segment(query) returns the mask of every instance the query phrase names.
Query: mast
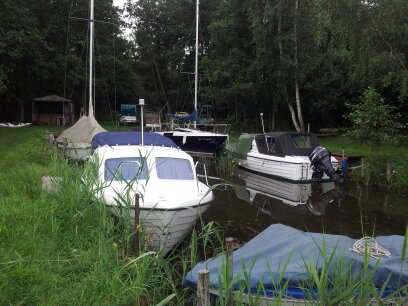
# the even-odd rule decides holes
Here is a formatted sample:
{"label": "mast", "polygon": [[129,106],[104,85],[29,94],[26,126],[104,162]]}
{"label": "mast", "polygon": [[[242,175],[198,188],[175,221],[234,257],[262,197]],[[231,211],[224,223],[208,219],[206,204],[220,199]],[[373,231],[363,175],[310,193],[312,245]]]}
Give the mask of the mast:
{"label": "mast", "polygon": [[197,0],[196,3],[196,35],[195,40],[196,38],[195,53],[195,85],[194,104],[194,109],[196,113],[196,118],[194,122],[194,128],[196,128],[197,122],[197,115],[198,117],[197,110],[197,106],[198,86],[198,39],[199,19],[199,0]]}
{"label": "mast", "polygon": [[90,28],[89,45],[89,104],[88,115],[89,117],[94,116],[93,111],[93,56],[94,50],[93,52],[94,46],[93,47],[94,26],[94,0],[90,0],[90,13],[89,24]]}

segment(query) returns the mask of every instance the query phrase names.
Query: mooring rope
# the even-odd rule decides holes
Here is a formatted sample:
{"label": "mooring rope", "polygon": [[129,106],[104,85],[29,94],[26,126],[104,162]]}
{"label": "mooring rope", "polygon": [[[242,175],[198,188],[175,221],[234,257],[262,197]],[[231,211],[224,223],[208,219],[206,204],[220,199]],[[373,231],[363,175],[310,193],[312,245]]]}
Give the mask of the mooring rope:
{"label": "mooring rope", "polygon": [[392,256],[391,255],[391,254],[388,250],[383,247],[379,245],[375,239],[371,237],[363,237],[354,243],[352,249],[349,249],[361,255],[370,254],[370,256],[376,259],[378,259],[383,256],[388,257]]}

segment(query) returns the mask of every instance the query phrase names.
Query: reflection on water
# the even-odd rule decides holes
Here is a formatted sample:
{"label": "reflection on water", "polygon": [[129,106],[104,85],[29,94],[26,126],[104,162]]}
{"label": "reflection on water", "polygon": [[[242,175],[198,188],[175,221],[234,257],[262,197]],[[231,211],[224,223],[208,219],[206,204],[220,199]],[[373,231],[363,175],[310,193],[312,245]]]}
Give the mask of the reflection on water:
{"label": "reflection on water", "polygon": [[251,238],[271,224],[280,223],[311,232],[322,232],[345,235],[354,238],[360,238],[364,235],[374,236],[395,234],[404,235],[408,214],[407,195],[389,194],[377,188],[365,188],[352,181],[348,181],[341,187],[335,185],[331,182],[318,184],[306,183],[298,184],[269,178],[238,169],[227,187],[215,190],[215,201],[204,215],[206,221],[214,220],[226,228],[226,235],[234,237],[242,241],[246,241]]}

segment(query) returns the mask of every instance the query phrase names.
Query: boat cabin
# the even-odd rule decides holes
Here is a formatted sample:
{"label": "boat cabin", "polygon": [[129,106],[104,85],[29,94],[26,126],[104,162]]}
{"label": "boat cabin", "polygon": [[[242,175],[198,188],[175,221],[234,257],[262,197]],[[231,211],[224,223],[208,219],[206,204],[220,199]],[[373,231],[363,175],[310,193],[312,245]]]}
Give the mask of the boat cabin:
{"label": "boat cabin", "polygon": [[309,156],[315,147],[319,146],[317,135],[312,133],[284,132],[271,132],[260,135],[255,136],[255,140],[259,153],[274,156],[284,157],[285,156]]}

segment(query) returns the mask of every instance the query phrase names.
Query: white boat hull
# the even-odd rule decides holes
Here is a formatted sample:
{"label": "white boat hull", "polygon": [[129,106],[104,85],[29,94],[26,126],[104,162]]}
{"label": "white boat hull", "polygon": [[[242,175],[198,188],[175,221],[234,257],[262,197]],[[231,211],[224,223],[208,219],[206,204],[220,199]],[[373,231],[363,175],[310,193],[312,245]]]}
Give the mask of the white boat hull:
{"label": "white boat hull", "polygon": [[[295,182],[306,182],[312,180],[313,171],[310,160],[307,156],[289,156],[281,157],[262,154],[258,152],[255,141],[253,141],[252,148],[247,154],[246,159],[239,161],[239,166],[248,170],[268,176],[287,180]],[[338,163],[336,159],[332,157],[332,165],[336,170]],[[323,180],[330,180],[328,176],[324,173]]]}
{"label": "white boat hull", "polygon": [[[140,231],[143,235],[142,240],[147,243],[147,248],[153,251],[160,252],[166,254],[176,246],[179,241],[181,241],[192,227],[197,219],[208,209],[209,205],[207,204],[173,210],[146,209],[140,208],[139,224],[141,225]],[[134,208],[128,209],[124,208],[122,210],[116,206],[109,206],[112,213],[117,216],[124,218],[129,217],[131,221],[131,230],[134,230],[135,220],[135,212]]]}

